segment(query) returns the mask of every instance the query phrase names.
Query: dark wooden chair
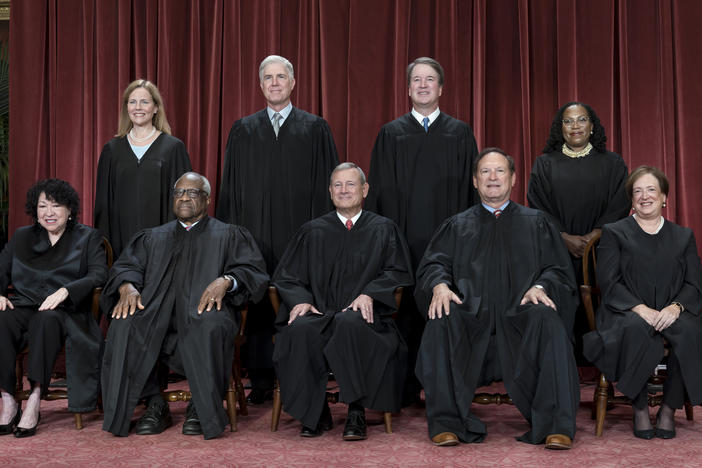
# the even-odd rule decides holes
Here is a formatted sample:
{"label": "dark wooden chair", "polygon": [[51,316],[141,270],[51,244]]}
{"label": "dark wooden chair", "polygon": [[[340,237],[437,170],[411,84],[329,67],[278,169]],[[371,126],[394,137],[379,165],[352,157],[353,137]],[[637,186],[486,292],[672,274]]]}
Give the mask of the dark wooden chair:
{"label": "dark wooden chair", "polygon": [[[19,402],[28,399],[32,390],[23,390],[24,362],[29,351],[28,346],[17,354],[16,363],[16,380],[15,399]],[[97,287],[92,291],[91,306],[91,313],[96,322],[99,322],[100,316],[100,307],[99,302],[103,287]],[[67,390],[56,388],[50,388],[43,399],[50,401],[68,398]],[[108,240],[104,237],[102,239],[106,257],[106,261],[108,269],[112,266],[113,260],[113,250]],[[74,421],[76,429],[83,429],[82,413],[74,413]],[[61,378],[65,378],[65,372],[54,376]]]}
{"label": "dark wooden chair", "polygon": [[[582,259],[583,279],[583,284],[579,287],[581,298],[586,314],[590,330],[595,332],[596,328],[595,313],[601,302],[601,291],[598,285],[596,276],[597,260],[597,254],[596,250],[601,236],[597,235],[588,242]],[[608,408],[612,408],[615,404],[622,404],[631,405],[631,401],[627,396],[615,395],[613,386],[601,372],[593,396],[593,405],[591,417],[596,420],[595,429],[595,436],[602,436],[606,412]],[[658,373],[659,368],[664,368],[664,365],[660,365],[655,370],[648,383],[648,405],[652,407],[660,405],[662,401],[661,391],[665,376]],[[684,406],[687,420],[693,420],[694,415],[692,406],[686,398]],[[668,354],[669,346],[665,341],[665,353]]]}
{"label": "dark wooden chair", "polygon": [[[235,340],[235,347],[233,364],[228,387],[225,397],[231,432],[237,431],[237,402],[239,405],[239,410],[243,416],[248,414],[244,389],[241,379],[241,371],[240,348],[246,342],[245,331],[248,309],[248,304],[241,309],[241,324]],[[187,402],[191,400],[193,394],[188,390],[171,390],[165,389],[161,393],[165,400],[171,402]]]}
{"label": "dark wooden chair", "polygon": [[[282,407],[282,402],[280,394],[280,388],[278,380],[276,378],[273,396],[273,405],[271,425],[271,431],[274,432],[278,429]],[[275,314],[277,314],[281,304],[281,299],[277,290],[274,286],[269,286],[268,290],[270,301],[273,307]],[[383,412],[383,418],[385,429],[388,434],[392,433],[392,413],[388,412]],[[339,403],[339,392],[326,392],[326,399],[328,403]],[[397,309],[398,309],[402,298],[403,287],[399,287],[395,289],[394,295]]]}

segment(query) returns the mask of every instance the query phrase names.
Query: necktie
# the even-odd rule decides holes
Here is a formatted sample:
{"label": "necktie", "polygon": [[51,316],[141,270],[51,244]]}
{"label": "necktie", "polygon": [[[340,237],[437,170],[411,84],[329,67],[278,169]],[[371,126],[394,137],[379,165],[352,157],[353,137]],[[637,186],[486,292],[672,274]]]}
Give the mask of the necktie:
{"label": "necktie", "polygon": [[346,223],[345,224],[347,229],[350,230],[352,229],[353,225],[353,221],[351,219],[347,219]]}
{"label": "necktie", "polygon": [[186,226],[186,231],[188,231],[194,226],[192,225],[188,225],[190,226]]}
{"label": "necktie", "polygon": [[502,210],[498,210],[500,209],[496,210],[495,209],[494,214],[495,218],[499,218],[501,216],[502,212]]}
{"label": "necktie", "polygon": [[280,124],[279,122],[282,117],[279,112],[274,113],[272,120],[273,122],[273,129],[276,136],[277,137],[279,133],[280,128]]}
{"label": "necktie", "polygon": [[423,121],[423,125],[425,132],[428,132],[429,117],[424,117]]}

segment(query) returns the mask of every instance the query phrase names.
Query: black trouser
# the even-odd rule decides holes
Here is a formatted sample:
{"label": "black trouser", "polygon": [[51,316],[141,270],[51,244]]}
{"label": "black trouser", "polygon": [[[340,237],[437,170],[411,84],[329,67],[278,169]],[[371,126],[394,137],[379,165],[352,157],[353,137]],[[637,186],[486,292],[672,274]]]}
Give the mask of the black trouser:
{"label": "black trouser", "polygon": [[40,311],[31,307],[18,307],[0,312],[0,387],[5,392],[14,393],[16,383],[15,366],[17,353],[28,345],[29,351],[27,371],[30,382],[40,384],[43,393],[47,391],[55,361],[63,346],[66,336],[65,326],[66,312],[61,309]]}

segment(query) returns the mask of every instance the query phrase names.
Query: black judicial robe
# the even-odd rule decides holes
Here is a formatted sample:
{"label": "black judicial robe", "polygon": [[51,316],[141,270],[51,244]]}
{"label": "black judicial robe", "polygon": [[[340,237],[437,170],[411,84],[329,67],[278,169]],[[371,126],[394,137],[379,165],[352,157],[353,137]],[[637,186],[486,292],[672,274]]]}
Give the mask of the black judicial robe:
{"label": "black judicial robe", "polygon": [[412,255],[412,264],[416,268],[436,228],[447,218],[468,208],[478,201],[472,182],[472,163],[478,152],[472,130],[468,124],[441,112],[428,131],[409,113],[383,126],[378,134],[372,153],[369,175],[370,190],[365,203],[365,208],[395,221],[406,238]]}
{"label": "black judicial robe", "polygon": [[[188,231],[176,220],[159,227],[143,230],[135,236],[113,267],[101,299],[103,310],[111,312],[119,299],[119,285],[130,281],[140,292],[144,309],[125,319],[113,320],[108,331],[102,373],[104,414],[103,429],[121,436],[127,435],[132,414],[164,343],[172,314],[177,331],[177,348],[201,422],[205,438],[217,437],[228,422],[222,403],[231,370],[236,323],[235,309],[249,300],[259,300],[265,291],[268,281],[263,260],[254,240],[245,228],[226,224],[206,216]],[[226,274],[234,275],[238,283],[237,290],[226,295],[222,309],[197,314],[197,307],[202,293],[211,282]],[[221,343],[211,342],[199,332],[205,327],[209,316],[216,314],[218,320],[227,320],[231,325],[231,332],[221,338]]]}
{"label": "black judicial robe", "polygon": [[[626,396],[634,398],[646,384],[655,366],[659,364],[664,355],[663,338],[668,340],[678,359],[686,390],[692,404],[697,405],[702,403],[702,302],[702,270],[692,230],[666,220],[658,234],[648,234],[640,228],[633,216],[604,226],[598,252],[597,278],[602,294],[602,304],[597,312],[597,330],[584,336],[585,354]],[[627,318],[636,314],[630,310],[638,304],[643,304],[659,311],[673,302],[680,302],[686,309],[671,326],[659,333],[644,321],[645,333],[634,334],[626,328]]]}
{"label": "black judicial robe", "polygon": [[330,173],[338,163],[337,151],[328,123],[322,118],[294,107],[275,137],[271,122],[265,109],[235,122],[228,137],[219,198],[217,202],[217,219],[245,227],[250,231],[260,248],[266,262],[269,274],[273,272],[289,241],[302,224],[327,212],[332,208],[328,190]]}
{"label": "black judicial robe", "polygon": [[174,219],[171,192],[176,180],[183,174],[191,170],[191,163],[185,145],[178,139],[162,132],[154,141],[140,161],[134,154],[126,136],[113,138],[104,145],[98,164],[94,212],[94,225],[110,242],[114,252],[114,258],[117,259],[134,234],[143,229],[158,226]]}
{"label": "black judicial robe", "polygon": [[[66,369],[68,385],[68,407],[71,412],[87,412],[96,409],[99,387],[99,357],[102,344],[102,333],[90,310],[93,289],[103,285],[107,277],[107,268],[101,237],[95,229],[76,223],[71,229],[67,229],[52,247],[46,230],[37,225],[19,228],[0,254],[0,289],[4,294],[11,283],[16,294],[10,299],[15,307],[38,308],[48,296],[64,286],[70,295],[57,309],[65,313],[66,339]],[[3,382],[3,388],[14,388],[15,381],[9,387]]]}
{"label": "black judicial robe", "polygon": [[[385,411],[400,411],[402,385],[405,377],[406,347],[391,317],[395,310],[394,289],[413,284],[411,264],[407,247],[395,223],[388,219],[365,210],[351,230],[347,230],[334,211],[305,224],[291,241],[273,277],[273,282],[283,301],[276,321],[280,331],[276,338],[274,357],[285,410],[308,427],[315,427],[321,413],[327,379],[326,356],[339,384],[341,400],[347,402],[360,400],[364,407]],[[338,328],[336,317],[361,294],[366,294],[373,299],[375,324],[361,326],[354,338],[336,338]],[[318,342],[315,346],[299,343],[289,330],[305,320],[313,320]],[[287,326],[290,309],[300,303],[310,303],[325,315],[306,314]],[[362,319],[360,312],[348,312]]]}
{"label": "black judicial robe", "polygon": [[624,187],[628,171],[625,162],[618,154],[611,152],[600,153],[593,149],[589,155],[573,159],[559,151],[541,155],[535,160],[528,186],[527,198],[530,207],[541,210],[548,214],[559,231],[575,235],[584,235],[605,224],[614,222],[624,217],[629,213],[631,206]]}
{"label": "black judicial robe", "polygon": [[[486,433],[485,425],[469,410],[477,387],[501,378],[515,405],[532,426],[519,440],[540,444],[549,433],[562,433],[573,437],[575,430],[575,415],[579,400],[578,378],[570,339],[576,305],[575,284],[569,257],[558,232],[542,212],[524,207],[511,201],[498,220],[480,204],[446,220],[437,231],[430,243],[417,271],[416,299],[421,311],[427,314],[435,285],[445,282],[463,301],[462,305],[451,303],[449,316],[427,321],[415,372],[425,388],[430,437],[445,431],[453,432],[464,442],[482,441]],[[526,291],[539,283],[558,307],[556,311],[544,305],[519,304]]]}

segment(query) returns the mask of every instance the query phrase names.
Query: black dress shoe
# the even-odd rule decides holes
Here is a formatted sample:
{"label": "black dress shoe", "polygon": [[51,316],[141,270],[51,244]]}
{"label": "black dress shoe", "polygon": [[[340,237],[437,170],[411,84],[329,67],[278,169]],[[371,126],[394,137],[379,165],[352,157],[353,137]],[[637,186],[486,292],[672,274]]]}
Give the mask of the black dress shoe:
{"label": "black dress shoe", "polygon": [[361,440],[365,440],[367,437],[365,415],[364,411],[349,411],[346,422],[343,434],[343,440],[350,441]]}
{"label": "black dress shoe", "polygon": [[201,425],[200,420],[194,405],[192,401],[190,401],[186,409],[186,417],[185,421],[183,425],[182,432],[185,435],[199,435],[203,434]]}
{"label": "black dress shoe", "polygon": [[0,435],[8,435],[13,433],[15,429],[21,418],[21,408],[18,404],[17,410],[15,415],[9,424],[0,425]]}
{"label": "black dress shoe", "polygon": [[676,432],[674,427],[670,430],[663,429],[658,427],[660,420],[660,410],[657,415],[656,420],[655,437],[663,439],[671,439],[676,437]]}
{"label": "black dress shoe", "polygon": [[41,415],[39,413],[37,420],[37,422],[34,427],[30,428],[26,428],[16,427],[13,435],[17,438],[23,438],[33,436],[36,434],[36,430],[39,423],[41,419]]}
{"label": "black dress shoe", "polygon": [[649,429],[645,429],[639,430],[636,429],[636,420],[634,416],[633,425],[634,423],[634,428],[633,432],[635,437],[642,439],[648,440],[652,439],[655,435],[655,431],[653,428]]}
{"label": "black dress shoe", "polygon": [[317,425],[314,429],[306,426],[303,426],[299,436],[304,437],[308,437],[308,438],[321,436],[323,432],[331,430],[333,426],[333,422],[331,414],[329,407],[327,403],[324,404],[323,410]]}
{"label": "black dress shoe", "polygon": [[264,390],[256,388],[251,390],[246,400],[248,404],[256,405],[260,405],[268,401],[272,401],[273,397],[273,390]]}
{"label": "black dress shoe", "polygon": [[150,403],[145,412],[138,421],[135,427],[135,433],[138,435],[154,435],[159,434],[172,425],[172,419],[168,404],[164,401]]}

